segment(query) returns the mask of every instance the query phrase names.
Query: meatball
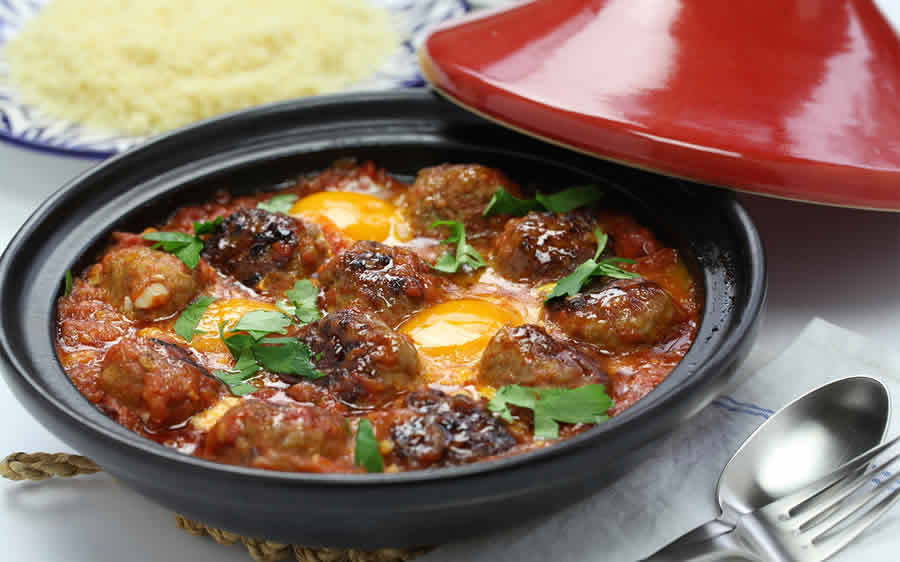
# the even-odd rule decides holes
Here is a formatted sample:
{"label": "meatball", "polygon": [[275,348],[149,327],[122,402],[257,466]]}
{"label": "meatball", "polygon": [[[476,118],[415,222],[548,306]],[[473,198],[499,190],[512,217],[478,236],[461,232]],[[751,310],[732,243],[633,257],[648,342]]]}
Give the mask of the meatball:
{"label": "meatball", "polygon": [[597,242],[593,232],[598,223],[587,213],[579,212],[560,214],[545,212],[531,212],[524,217],[509,219],[496,243],[495,267],[500,274],[513,281],[547,282],[557,280],[573,272],[579,265],[593,256],[596,250]]}
{"label": "meatball", "polygon": [[224,273],[234,277],[246,286],[279,292],[290,288],[295,280],[310,276],[328,256],[329,250],[320,228],[315,223],[256,208],[237,210],[227,217],[205,241],[203,255],[213,266]]}
{"label": "meatball", "polygon": [[414,469],[430,467],[465,464],[506,451],[516,444],[516,440],[506,427],[479,402],[464,395],[448,395],[435,389],[423,389],[409,394],[405,401],[405,411],[398,413],[398,420],[391,426],[390,437],[394,444],[393,453],[400,463]]}
{"label": "meatball", "polygon": [[556,299],[547,303],[546,308],[549,319],[571,336],[595,344],[605,350],[616,351],[632,345],[657,343],[669,334],[678,315],[676,307],[670,295],[654,282],[643,279],[615,280],[587,292],[563,299]]}
{"label": "meatball", "polygon": [[175,344],[158,339],[131,337],[122,340],[110,348],[103,361],[100,379],[103,397],[100,403],[107,410],[113,412],[120,423],[134,429],[160,430],[182,423],[196,413],[207,408],[217,401],[221,390],[221,384],[193,359],[188,351]]}
{"label": "meatball", "polygon": [[589,383],[605,382],[605,377],[597,361],[574,344],[552,337],[541,327],[529,324],[514,327],[507,323],[494,335],[483,354],[479,365],[478,382],[496,387],[511,384],[539,387],[557,387],[576,388]]}
{"label": "meatball", "polygon": [[107,253],[101,262],[99,285],[105,290],[110,303],[131,319],[142,321],[156,321],[170,316],[180,311],[193,300],[207,283],[201,268],[190,269],[174,255],[140,245],[116,247]]}
{"label": "meatball", "polygon": [[379,320],[368,315],[354,310],[342,310],[328,314],[322,319],[305,327],[303,338],[316,358],[316,367],[327,376],[315,380],[315,384],[327,387],[330,393],[346,404],[355,405],[377,405],[390,400],[399,392],[410,389],[416,382],[420,371],[420,362],[417,352],[408,336],[395,331]]}
{"label": "meatball", "polygon": [[352,307],[375,315],[392,327],[396,327],[403,319],[426,305],[437,301],[443,293],[442,281],[420,257],[411,251],[370,241],[360,241],[327,262],[319,271],[319,280],[324,290],[326,307],[330,312]]}
{"label": "meatball", "polygon": [[320,471],[330,466],[340,465],[353,466],[346,460],[351,450],[351,435],[343,417],[318,407],[287,402],[274,403],[249,397],[227,411],[209,431],[200,456],[218,462],[281,471]]}
{"label": "meatball", "polygon": [[409,188],[410,224],[418,235],[443,236],[448,232],[445,228],[430,230],[432,223],[438,220],[455,220],[464,224],[468,238],[477,239],[501,229],[505,217],[493,216],[485,218],[482,214],[497,189],[502,187],[516,197],[522,197],[521,189],[501,172],[481,165],[469,164],[451,165],[446,164],[420,170],[413,185]]}

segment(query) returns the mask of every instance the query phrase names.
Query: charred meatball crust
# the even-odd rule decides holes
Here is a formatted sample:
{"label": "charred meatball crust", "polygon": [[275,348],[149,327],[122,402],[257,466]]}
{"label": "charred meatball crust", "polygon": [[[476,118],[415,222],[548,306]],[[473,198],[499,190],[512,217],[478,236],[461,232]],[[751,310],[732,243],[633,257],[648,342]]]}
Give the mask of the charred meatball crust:
{"label": "charred meatball crust", "polygon": [[423,389],[410,393],[390,430],[390,438],[393,443],[393,454],[399,463],[413,469],[466,464],[507,451],[516,444],[516,440],[506,427],[485,408],[482,403],[464,395],[448,395],[435,389]]}
{"label": "charred meatball crust", "polygon": [[373,314],[392,327],[396,327],[401,321],[428,304],[436,302],[443,294],[443,282],[419,256],[408,250],[370,241],[359,241],[324,264],[319,273],[320,283],[324,290],[326,309],[333,312],[347,308],[352,308]]}
{"label": "charred meatball crust", "polygon": [[180,424],[198,412],[207,408],[217,401],[222,389],[221,384],[196,362],[190,353],[176,344],[155,338],[129,337],[111,347],[104,358],[100,379],[103,396],[100,405],[115,415],[120,423],[134,429],[161,430]]}
{"label": "charred meatball crust", "polygon": [[200,456],[210,460],[236,465],[284,471],[314,470],[317,465],[313,459],[321,458],[339,461],[351,451],[351,435],[342,416],[314,406],[292,403],[276,403],[250,398],[229,409],[210,430]]}
{"label": "charred meatball crust", "polygon": [[497,387],[512,384],[535,387],[559,387],[574,388],[593,383],[606,383],[606,378],[597,361],[585,350],[580,349],[576,344],[553,337],[541,327],[530,324],[515,326],[506,323],[490,341],[482,356],[479,366],[478,379],[480,383]]}
{"label": "charred meatball crust", "polygon": [[141,245],[115,247],[102,258],[98,284],[106,291],[109,303],[125,314],[130,319],[141,321],[154,321],[166,318],[181,311],[204,287],[208,281],[201,268],[189,269],[183,262],[173,255]]}
{"label": "charred meatball crust", "polygon": [[476,239],[495,232],[500,229],[506,217],[494,216],[484,218],[483,213],[496,190],[501,187],[516,197],[523,197],[520,187],[498,170],[475,164],[463,164],[455,165],[446,164],[420,170],[408,193],[410,224],[416,234],[434,237],[447,236],[447,228],[430,229],[433,222],[439,220],[454,220],[464,224],[468,238]]}
{"label": "charred meatball crust", "polygon": [[[495,252],[495,268],[502,276],[513,281],[548,282],[557,280],[571,273],[583,262],[593,257],[598,243],[593,232],[599,223],[587,212],[576,212],[561,214],[546,212],[530,212],[527,216],[508,220],[503,231],[497,240]],[[606,248],[604,254],[610,253]],[[608,249],[613,244],[607,244]]]}
{"label": "charred meatball crust", "polygon": [[570,336],[596,345],[605,350],[618,351],[635,345],[656,343],[664,339],[671,331],[679,316],[677,307],[669,294],[655,282],[643,279],[613,281],[572,297],[552,300],[545,305],[548,318]]}
{"label": "charred meatball crust", "polygon": [[392,399],[399,393],[410,389],[417,384],[421,368],[418,354],[409,337],[391,329],[383,322],[369,315],[353,310],[341,310],[329,314],[320,320],[303,328],[301,339],[307,344],[315,359],[316,368],[326,375],[312,383],[327,388],[329,393],[345,404],[359,406],[368,406],[382,404]]}
{"label": "charred meatball crust", "polygon": [[290,288],[295,280],[310,277],[329,255],[329,249],[319,226],[312,222],[256,208],[237,210],[227,217],[205,241],[203,257],[218,270],[237,279],[246,286],[277,292]]}

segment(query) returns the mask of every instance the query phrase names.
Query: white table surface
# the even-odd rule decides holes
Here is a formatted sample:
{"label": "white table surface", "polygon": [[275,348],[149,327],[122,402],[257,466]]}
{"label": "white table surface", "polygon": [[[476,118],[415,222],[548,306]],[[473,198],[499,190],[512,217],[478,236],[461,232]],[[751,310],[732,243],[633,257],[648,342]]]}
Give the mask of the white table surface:
{"label": "white table surface", "polygon": [[[746,195],[740,196],[761,232],[769,256],[769,305],[757,346],[747,363],[757,367],[774,358],[815,315],[860,333],[900,350],[900,214],[879,213],[817,206]],[[244,548],[219,546],[210,539],[190,536],[175,528],[172,514],[117,483],[101,473],[94,476],[37,483],[0,482],[0,527],[3,539],[1,559],[13,562],[50,561],[91,562],[178,560],[198,562],[245,562],[250,560]],[[42,200],[69,179],[90,167],[94,161],[50,156],[0,143],[0,246],[5,246],[22,222]],[[18,403],[4,385],[0,386],[0,457],[14,451],[68,452],[72,450],[40,426]],[[894,22],[900,22],[900,1],[879,0]],[[428,557],[428,562],[452,562],[438,551]]]}

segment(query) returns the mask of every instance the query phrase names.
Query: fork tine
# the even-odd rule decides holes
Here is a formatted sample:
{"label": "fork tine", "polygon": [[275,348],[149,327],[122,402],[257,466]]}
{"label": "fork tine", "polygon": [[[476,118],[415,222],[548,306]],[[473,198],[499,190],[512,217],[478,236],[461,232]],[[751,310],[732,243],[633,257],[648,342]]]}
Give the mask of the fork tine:
{"label": "fork tine", "polygon": [[[815,505],[807,508],[804,512],[805,517],[798,517],[800,531],[805,532],[811,528],[820,528],[828,523],[830,530],[832,522],[837,522],[845,518],[871,499],[871,495],[862,495],[854,499],[847,499],[873,478],[873,476],[884,471],[900,458],[899,453],[880,465],[867,470],[862,475],[840,491],[840,493],[833,494],[825,500],[815,501]],[[870,494],[876,494],[886,489],[885,487],[900,478],[900,471],[890,479],[878,485]]]}
{"label": "fork tine", "polygon": [[889,489],[889,487],[900,480],[900,471],[892,477],[865,494],[861,494],[857,497],[849,499],[836,510],[831,513],[826,517],[805,528],[801,525],[801,531],[806,532],[815,533],[817,538],[831,531],[845,520],[861,510],[868,504],[878,497],[881,493]]}
{"label": "fork tine", "polygon": [[900,487],[879,502],[870,510],[838,533],[821,540],[817,537],[813,542],[814,547],[820,556],[816,559],[825,560],[840,550],[873,524],[885,513],[891,509],[900,499]]}
{"label": "fork tine", "polygon": [[828,475],[802,489],[774,502],[784,511],[785,515],[808,509],[814,501],[818,500],[821,495],[844,485],[841,481],[854,476],[860,469],[864,469],[871,460],[889,448],[900,442],[900,434],[894,438],[864,453],[849,461]]}

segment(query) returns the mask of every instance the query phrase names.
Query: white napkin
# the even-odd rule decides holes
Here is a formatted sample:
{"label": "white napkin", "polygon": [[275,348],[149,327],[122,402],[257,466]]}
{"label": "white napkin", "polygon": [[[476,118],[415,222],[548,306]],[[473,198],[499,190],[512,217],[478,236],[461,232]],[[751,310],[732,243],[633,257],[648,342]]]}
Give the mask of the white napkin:
{"label": "white napkin", "polygon": [[[580,503],[542,521],[502,533],[441,547],[423,558],[422,562],[478,561],[501,562],[506,561],[625,562],[643,558],[694,527],[719,515],[714,490],[721,470],[746,437],[774,411],[801,394],[828,381],[862,373],[884,381],[895,404],[900,398],[900,352],[883,348],[864,337],[815,318],[782,355],[700,413],[672,435],[654,444],[655,454],[615,484]],[[895,509],[835,557],[834,561],[875,560],[900,560],[897,537],[900,532],[900,508]],[[894,415],[888,435],[900,433],[900,416]]]}

